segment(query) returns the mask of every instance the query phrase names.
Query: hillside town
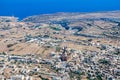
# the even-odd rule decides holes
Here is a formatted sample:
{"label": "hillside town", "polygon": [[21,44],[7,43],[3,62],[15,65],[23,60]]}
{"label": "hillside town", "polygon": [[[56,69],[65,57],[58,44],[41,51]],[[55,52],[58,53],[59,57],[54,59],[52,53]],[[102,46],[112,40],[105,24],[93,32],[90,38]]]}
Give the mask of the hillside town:
{"label": "hillside town", "polygon": [[[120,80],[120,15],[119,17],[120,11],[117,12],[95,13],[82,14],[78,13],[59,13],[47,15],[33,16],[26,18],[21,21],[18,21],[18,18],[14,17],[5,17],[1,16],[0,19],[0,80]],[[101,16],[98,15],[101,14]]]}
{"label": "hillside town", "polygon": [[1,61],[0,62],[0,80],[71,80],[69,79],[78,80],[87,80],[87,78],[91,80],[119,80],[120,78],[120,69],[119,71],[120,65],[120,55],[119,57],[120,52],[120,48],[114,48],[111,46],[107,46],[107,51],[106,49],[101,51],[102,52],[92,51],[82,51],[72,49],[65,47],[63,49],[62,48],[60,53],[52,52],[50,53],[49,58],[49,59],[42,58],[38,55],[30,55],[32,54],[24,55],[13,55],[6,53],[1,53],[0,56]]}

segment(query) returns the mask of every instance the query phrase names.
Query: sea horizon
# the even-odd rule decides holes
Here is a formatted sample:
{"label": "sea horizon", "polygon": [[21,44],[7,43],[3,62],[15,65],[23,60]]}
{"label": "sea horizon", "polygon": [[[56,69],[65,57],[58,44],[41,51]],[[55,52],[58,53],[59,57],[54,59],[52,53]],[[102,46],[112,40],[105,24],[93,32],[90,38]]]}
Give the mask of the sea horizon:
{"label": "sea horizon", "polygon": [[120,11],[120,10],[109,10],[107,11],[97,11],[85,12],[57,12],[45,13],[41,13],[29,15],[24,17],[12,15],[0,15],[1,16],[5,17],[3,16],[8,17],[17,17],[19,19],[17,20],[22,20],[23,19],[31,16],[44,15],[54,14],[61,13],[79,13],[83,14],[92,13],[100,13],[109,12]]}
{"label": "sea horizon", "polygon": [[120,1],[118,0],[97,0],[99,1],[93,0],[91,1],[87,0],[81,1],[83,0],[49,0],[51,1],[47,0],[35,0],[37,1],[31,0],[11,0],[13,1],[7,0],[1,0],[0,3],[0,16],[11,16],[20,17],[18,18],[22,19],[26,17],[34,15],[47,14],[51,14],[59,12],[80,12],[84,13],[93,12],[98,12],[109,11],[120,10],[120,4],[119,6]]}

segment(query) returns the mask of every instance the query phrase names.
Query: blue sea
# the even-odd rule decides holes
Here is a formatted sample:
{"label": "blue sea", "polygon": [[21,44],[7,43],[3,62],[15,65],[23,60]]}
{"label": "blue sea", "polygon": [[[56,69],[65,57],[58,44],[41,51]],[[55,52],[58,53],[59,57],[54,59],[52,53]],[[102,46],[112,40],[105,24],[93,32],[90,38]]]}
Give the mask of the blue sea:
{"label": "blue sea", "polygon": [[21,18],[21,19],[25,17],[34,15],[45,14],[60,12],[92,12],[107,11],[120,10],[120,0],[0,0],[0,16],[15,16]]}

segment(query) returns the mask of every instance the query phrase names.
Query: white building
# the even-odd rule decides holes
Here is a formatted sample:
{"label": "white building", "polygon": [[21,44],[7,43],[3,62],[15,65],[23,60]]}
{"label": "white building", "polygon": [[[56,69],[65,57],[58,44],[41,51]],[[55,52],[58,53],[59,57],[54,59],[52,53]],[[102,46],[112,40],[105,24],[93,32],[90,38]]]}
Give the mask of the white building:
{"label": "white building", "polygon": [[13,75],[15,76],[11,76],[11,80],[24,80],[24,76],[22,75]]}

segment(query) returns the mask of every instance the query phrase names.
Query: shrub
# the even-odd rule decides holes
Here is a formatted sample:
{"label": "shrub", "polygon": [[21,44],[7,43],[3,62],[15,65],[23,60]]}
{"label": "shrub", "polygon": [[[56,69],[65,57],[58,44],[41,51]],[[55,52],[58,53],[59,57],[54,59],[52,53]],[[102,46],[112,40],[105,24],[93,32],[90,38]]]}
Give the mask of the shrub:
{"label": "shrub", "polygon": [[62,47],[57,46],[56,48],[56,52],[60,52],[61,48]]}
{"label": "shrub", "polygon": [[8,44],[7,46],[8,48],[13,46],[15,44]]}

